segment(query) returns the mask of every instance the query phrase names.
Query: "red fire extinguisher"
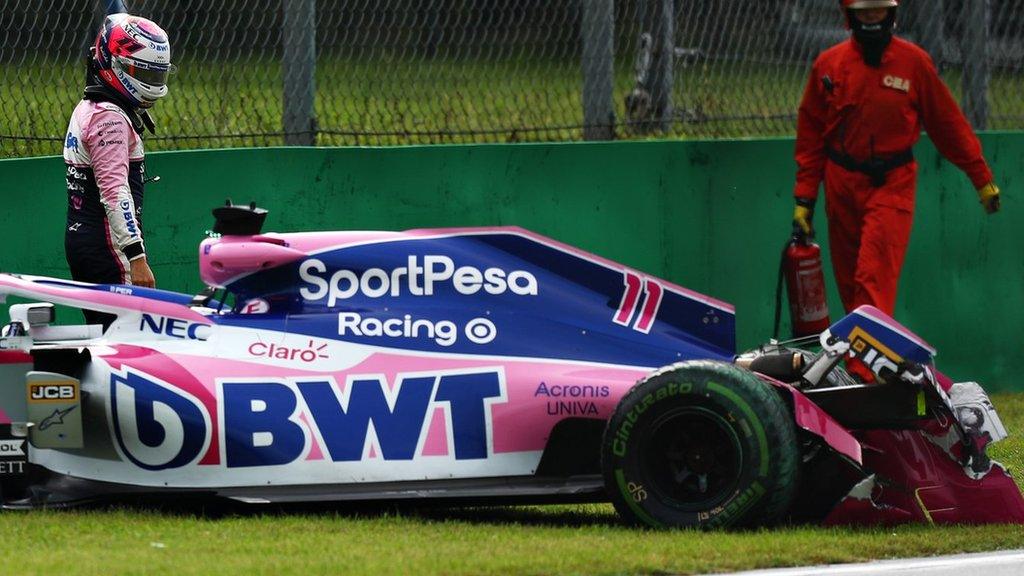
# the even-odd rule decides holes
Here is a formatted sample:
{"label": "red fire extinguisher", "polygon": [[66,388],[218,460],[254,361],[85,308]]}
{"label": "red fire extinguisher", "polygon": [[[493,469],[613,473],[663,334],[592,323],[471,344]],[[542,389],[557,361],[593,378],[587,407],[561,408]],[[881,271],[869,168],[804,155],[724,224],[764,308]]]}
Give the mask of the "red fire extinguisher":
{"label": "red fire extinguisher", "polygon": [[781,301],[781,282],[785,279],[790,309],[791,324],[794,338],[822,333],[830,325],[820,247],[811,239],[795,233],[786,246],[782,254],[776,298],[775,337],[778,338],[779,320]]}

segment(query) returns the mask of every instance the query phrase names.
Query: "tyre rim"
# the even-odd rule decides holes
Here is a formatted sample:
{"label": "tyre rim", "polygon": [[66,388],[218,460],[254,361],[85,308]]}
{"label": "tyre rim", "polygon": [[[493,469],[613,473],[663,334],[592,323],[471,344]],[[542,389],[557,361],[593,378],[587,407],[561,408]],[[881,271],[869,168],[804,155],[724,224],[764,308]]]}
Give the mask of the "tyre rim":
{"label": "tyre rim", "polygon": [[734,493],[741,474],[742,446],[737,435],[726,420],[714,412],[697,406],[672,410],[659,416],[652,425],[642,465],[645,479],[660,501],[679,507],[708,510],[718,505]]}

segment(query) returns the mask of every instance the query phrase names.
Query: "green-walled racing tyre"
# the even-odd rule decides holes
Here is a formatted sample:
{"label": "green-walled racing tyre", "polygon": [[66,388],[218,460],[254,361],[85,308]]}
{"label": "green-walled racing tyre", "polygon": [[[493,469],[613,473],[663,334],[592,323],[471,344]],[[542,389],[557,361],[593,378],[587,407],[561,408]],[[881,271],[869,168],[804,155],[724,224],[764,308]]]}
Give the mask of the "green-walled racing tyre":
{"label": "green-walled racing tyre", "polygon": [[639,382],[620,402],[607,425],[602,444],[602,469],[606,488],[618,513],[629,523],[658,528],[698,527],[703,528],[751,527],[776,523],[786,515],[795,497],[799,464],[799,449],[791,410],[775,389],[752,373],[729,363],[710,361],[689,361],[662,368]]}

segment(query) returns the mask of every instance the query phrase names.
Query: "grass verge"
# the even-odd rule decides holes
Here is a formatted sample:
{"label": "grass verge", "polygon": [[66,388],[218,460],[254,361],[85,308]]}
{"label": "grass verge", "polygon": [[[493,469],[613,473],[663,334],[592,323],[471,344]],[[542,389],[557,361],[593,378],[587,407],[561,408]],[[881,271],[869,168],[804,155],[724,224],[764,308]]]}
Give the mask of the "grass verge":
{"label": "grass verge", "polygon": [[[318,60],[315,78],[316,143],[321,146],[551,141],[582,140],[583,110],[583,77],[578,62],[570,58],[487,60],[448,58],[391,58],[363,60],[324,55]],[[624,59],[615,63],[613,98],[617,138],[733,138],[785,136],[795,134],[795,118],[810,62],[790,64],[708,60],[676,69],[672,99],[675,119],[665,132],[645,132],[630,124],[624,100],[634,87],[632,60]],[[284,145],[282,122],[284,81],[280,62],[274,54],[255,54],[243,58],[216,60],[195,59],[179,61],[180,71],[171,81],[169,94],[152,110],[159,131],[145,139],[148,151],[181,149]],[[17,139],[0,138],[0,158],[59,154],[70,114],[81,95],[84,70],[81,62],[49,62],[24,66],[0,65],[0,135],[22,137]],[[1024,115],[1021,75],[995,72],[989,83],[990,129],[1020,129]],[[963,80],[955,70],[943,76],[957,95]],[[47,78],[45,90],[40,89],[40,78]]]}

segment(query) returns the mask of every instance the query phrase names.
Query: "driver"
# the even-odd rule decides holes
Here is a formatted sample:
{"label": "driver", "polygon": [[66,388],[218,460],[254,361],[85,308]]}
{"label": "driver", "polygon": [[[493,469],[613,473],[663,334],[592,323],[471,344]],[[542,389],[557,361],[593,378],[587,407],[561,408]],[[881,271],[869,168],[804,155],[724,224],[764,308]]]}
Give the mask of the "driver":
{"label": "driver", "polygon": [[[65,239],[66,258],[73,279],[86,282],[155,287],[155,280],[149,265],[144,242],[141,219],[145,174],[142,136],[144,125],[152,132],[154,128],[146,110],[167,93],[167,77],[176,70],[170,62],[170,47],[166,33],[151,20],[122,13],[106,17],[89,57],[84,96],[72,113],[64,146],[68,200]],[[84,310],[87,323],[108,326],[114,316]]]}

